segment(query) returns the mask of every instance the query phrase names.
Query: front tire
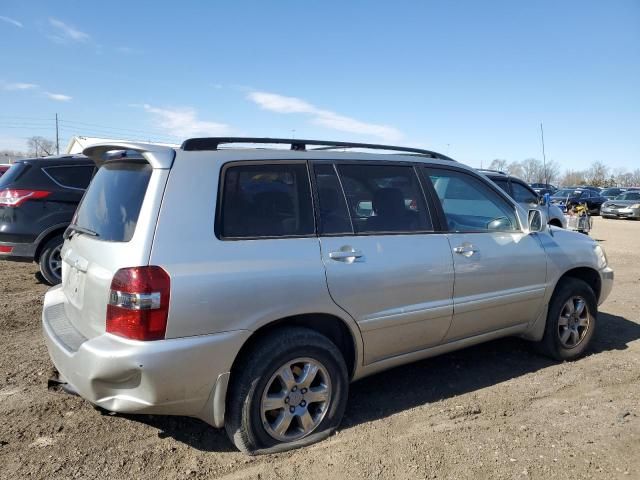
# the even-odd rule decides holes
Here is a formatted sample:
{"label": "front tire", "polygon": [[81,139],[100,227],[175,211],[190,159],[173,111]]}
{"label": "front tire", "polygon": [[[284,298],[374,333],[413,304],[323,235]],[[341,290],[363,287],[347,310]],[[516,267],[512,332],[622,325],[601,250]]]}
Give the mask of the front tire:
{"label": "front tire", "polygon": [[39,258],[39,264],[41,275],[49,285],[58,285],[61,281],[62,262],[61,255],[61,250],[64,240],[61,234],[48,240],[43,247],[42,251]]}
{"label": "front tire", "polygon": [[597,300],[592,288],[582,280],[573,278],[566,278],[559,283],[550,301],[544,336],[538,344],[538,349],[545,355],[560,361],[571,361],[581,357],[588,348],[593,337],[597,320]]}
{"label": "front tire", "polygon": [[348,393],[348,376],[346,364],[340,351],[328,338],[312,330],[298,327],[292,327],[274,331],[267,336],[257,341],[232,370],[225,420],[225,428],[229,437],[239,450],[250,455],[279,452],[308,445],[326,438],[338,427],[345,411]]}

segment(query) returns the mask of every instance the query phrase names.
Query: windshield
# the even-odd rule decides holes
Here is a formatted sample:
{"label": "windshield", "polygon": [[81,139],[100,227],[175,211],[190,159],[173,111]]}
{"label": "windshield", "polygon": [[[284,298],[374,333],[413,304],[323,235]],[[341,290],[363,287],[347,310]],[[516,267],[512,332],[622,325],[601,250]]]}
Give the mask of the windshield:
{"label": "windshield", "polygon": [[123,242],[131,240],[136,227],[139,214],[146,192],[152,170],[149,164],[136,162],[114,162],[106,164],[100,168],[91,183],[78,209],[75,224],[96,234],[101,240]]}
{"label": "windshield", "polygon": [[601,195],[604,196],[613,196],[618,195],[621,193],[620,189],[614,188],[609,188],[611,189],[606,189],[601,192]]}
{"label": "windshield", "polygon": [[580,196],[582,192],[571,189],[564,189],[558,191],[553,194],[553,197],[560,198],[566,198],[568,197],[573,198],[578,197]]}
{"label": "windshield", "polygon": [[615,199],[618,200],[640,200],[640,192],[627,192],[616,197]]}

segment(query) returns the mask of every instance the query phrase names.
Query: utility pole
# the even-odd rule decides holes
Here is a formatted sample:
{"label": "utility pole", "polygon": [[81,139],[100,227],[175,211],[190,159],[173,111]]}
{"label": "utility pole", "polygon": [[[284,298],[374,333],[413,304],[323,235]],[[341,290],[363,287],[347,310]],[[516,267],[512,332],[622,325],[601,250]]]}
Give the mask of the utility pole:
{"label": "utility pole", "polygon": [[542,144],[543,162],[544,176],[545,180],[545,184],[548,184],[548,174],[546,166],[546,159],[545,150],[544,139],[543,126],[542,122],[540,123],[541,137]]}
{"label": "utility pole", "polygon": [[58,155],[60,154],[59,147],[59,132],[58,119],[58,115],[56,112],[55,116],[56,134],[56,154]]}

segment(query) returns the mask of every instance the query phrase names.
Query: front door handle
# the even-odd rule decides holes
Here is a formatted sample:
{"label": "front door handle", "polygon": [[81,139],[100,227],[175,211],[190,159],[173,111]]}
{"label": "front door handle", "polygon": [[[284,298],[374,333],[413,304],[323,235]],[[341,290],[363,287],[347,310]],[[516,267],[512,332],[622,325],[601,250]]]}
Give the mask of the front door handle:
{"label": "front door handle", "polygon": [[453,249],[454,252],[468,258],[472,256],[479,251],[479,250],[472,245],[467,243],[464,244],[459,246],[458,246]]}
{"label": "front door handle", "polygon": [[340,249],[342,250],[331,252],[329,254],[329,258],[333,260],[340,261],[351,262],[356,259],[363,257],[363,253],[361,251],[353,249]]}

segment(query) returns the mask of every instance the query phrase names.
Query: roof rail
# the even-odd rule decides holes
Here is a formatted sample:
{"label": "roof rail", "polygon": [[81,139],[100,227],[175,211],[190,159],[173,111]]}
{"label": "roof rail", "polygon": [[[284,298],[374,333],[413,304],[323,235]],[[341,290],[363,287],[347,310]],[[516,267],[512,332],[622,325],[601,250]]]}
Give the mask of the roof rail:
{"label": "roof rail", "polygon": [[476,170],[483,172],[500,173],[498,174],[508,175],[508,173],[504,172],[505,171],[490,169],[481,168]]}
{"label": "roof rail", "polygon": [[205,138],[193,138],[185,140],[181,146],[182,150],[191,151],[218,150],[219,146],[223,144],[240,143],[265,144],[281,144],[290,145],[290,149],[296,151],[307,151],[307,145],[321,146],[310,150],[329,150],[339,148],[355,148],[396,151],[426,156],[437,159],[455,161],[449,157],[439,153],[428,150],[409,147],[376,144],[334,141],[317,140],[249,137],[207,137]]}

